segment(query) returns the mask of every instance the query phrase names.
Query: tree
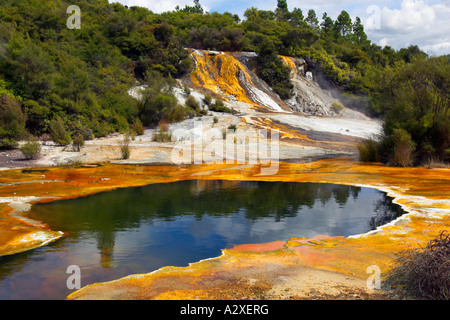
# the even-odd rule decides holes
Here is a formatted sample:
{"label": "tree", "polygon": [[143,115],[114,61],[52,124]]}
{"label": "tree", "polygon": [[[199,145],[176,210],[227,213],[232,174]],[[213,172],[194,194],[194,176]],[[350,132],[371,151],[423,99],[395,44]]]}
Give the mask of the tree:
{"label": "tree", "polygon": [[304,18],[302,10],[299,8],[294,8],[290,15],[290,24],[295,27],[301,26],[303,24],[303,20]]}
{"label": "tree", "polygon": [[181,121],[186,117],[187,113],[183,107],[179,105],[177,99],[173,93],[173,84],[171,80],[163,77],[158,71],[151,71],[147,73],[146,80],[148,87],[143,93],[143,99],[140,103],[139,108],[139,117],[144,125],[155,125],[163,121],[171,122],[176,121]]}
{"label": "tree", "polygon": [[358,44],[363,44],[367,42],[367,36],[365,32],[364,31],[364,27],[362,23],[361,24],[361,19],[358,17],[357,16],[353,25],[353,32],[355,40]]}
{"label": "tree", "polygon": [[283,100],[291,98],[293,95],[293,85],[290,80],[291,70],[284,63],[278,55],[276,47],[272,41],[266,39],[260,44],[258,52],[258,64],[260,69],[259,73],[262,79],[267,82],[280,97]]}
{"label": "tree", "polygon": [[315,11],[312,9],[311,8],[308,12],[307,18],[305,20],[306,22],[311,28],[316,29],[318,28],[319,24],[319,22],[316,15]]}
{"label": "tree", "polygon": [[20,138],[25,131],[26,117],[22,110],[19,102],[14,98],[12,98],[8,95],[4,95],[0,97],[0,147],[5,148],[11,148],[17,145],[16,139]]}
{"label": "tree", "polygon": [[333,29],[334,23],[332,19],[328,16],[326,12],[324,12],[322,18],[323,22],[321,24],[322,32],[327,36],[331,35],[333,33]]}
{"label": "tree", "polygon": [[67,131],[63,120],[60,116],[57,116],[51,120],[50,125],[50,134],[54,142],[60,145],[61,145],[65,146],[70,144],[72,140],[71,136],[70,135]]}
{"label": "tree", "polygon": [[[383,110],[385,114],[385,122],[383,128],[384,137],[381,153],[387,160],[394,158],[398,164],[398,154],[407,154],[411,152],[409,147],[416,146],[415,156],[417,163],[422,163],[432,159],[446,161],[450,160],[450,62],[443,57],[429,58],[422,58],[418,55],[409,63],[400,62],[377,78],[378,86],[377,91],[373,90],[371,97],[372,103],[375,107]],[[404,163],[408,163],[406,156]],[[393,150],[396,154],[392,154]]]}
{"label": "tree", "polygon": [[410,62],[412,61],[414,57],[418,57],[425,58],[427,55],[416,45],[411,45],[407,48],[403,48],[398,51],[399,55],[404,61],[409,63]]}
{"label": "tree", "polygon": [[277,3],[277,8],[275,9],[275,13],[277,17],[278,20],[286,21],[288,18],[289,13],[288,8],[287,1],[285,0],[278,0]]}
{"label": "tree", "polygon": [[189,6],[187,5],[182,9],[181,10],[179,6],[176,7],[176,11],[183,12],[194,13],[199,14],[203,14],[204,12],[203,7],[200,5],[199,0],[194,0],[194,6]]}
{"label": "tree", "polygon": [[336,35],[347,36],[351,34],[353,28],[352,21],[348,13],[344,9],[337,18],[335,22],[334,28],[335,28]]}

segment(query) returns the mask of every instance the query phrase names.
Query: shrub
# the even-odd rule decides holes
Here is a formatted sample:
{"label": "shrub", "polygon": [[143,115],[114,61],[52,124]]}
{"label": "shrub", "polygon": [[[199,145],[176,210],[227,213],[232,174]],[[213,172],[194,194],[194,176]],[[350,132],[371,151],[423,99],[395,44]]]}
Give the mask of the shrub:
{"label": "shrub", "polygon": [[0,148],[7,149],[12,149],[18,146],[18,142],[14,139],[10,138],[4,138],[0,140]]}
{"label": "shrub", "polygon": [[226,113],[236,114],[237,113],[236,111],[225,106],[224,102],[221,100],[216,100],[214,104],[210,104],[208,108],[211,111]]}
{"label": "shrub", "polygon": [[158,128],[159,126],[159,131],[162,132],[167,133],[169,130],[169,123],[165,121],[163,121],[159,123]]}
{"label": "shrub", "polygon": [[123,140],[121,142],[120,147],[122,159],[129,159],[131,154],[131,150],[129,146],[130,142],[130,136],[127,132],[124,136]]}
{"label": "shrub", "polygon": [[338,114],[345,108],[340,104],[335,102],[335,103],[332,104],[332,108],[335,113]]}
{"label": "shrub", "polygon": [[187,84],[184,84],[183,88],[184,94],[190,96],[191,92],[191,90]]}
{"label": "shrub", "polygon": [[70,144],[72,139],[70,135],[66,130],[63,120],[60,116],[56,116],[58,117],[53,118],[50,123],[50,134],[54,142],[60,145],[61,145],[65,146]]}
{"label": "shrub", "polygon": [[265,39],[261,42],[258,48],[258,55],[257,59],[259,68],[258,72],[260,77],[279,95],[282,100],[286,100],[292,98],[294,94],[293,89],[294,87],[291,81],[291,69],[285,65],[282,59],[278,55],[275,44],[270,40]]}
{"label": "shrub", "polygon": [[138,107],[139,117],[145,125],[153,125],[157,124],[161,121],[176,122],[184,120],[188,114],[188,113],[185,107],[178,104],[178,101],[173,92],[173,84],[169,79],[165,78],[160,74],[156,72],[152,72],[147,75],[148,79],[147,82],[148,86],[146,90],[143,91],[143,98]]}
{"label": "shrub", "polygon": [[218,119],[215,115],[213,118],[213,123],[216,124],[217,124],[219,120]]}
{"label": "shrub", "polygon": [[394,153],[391,161],[395,165],[404,167],[409,166],[413,163],[413,153],[416,147],[416,145],[412,139],[409,133],[403,129],[395,129],[391,137],[394,143]]}
{"label": "shrub", "polygon": [[158,124],[159,129],[157,133],[155,133],[152,140],[156,142],[171,142],[172,138],[172,134],[170,133],[169,132],[169,123],[163,121]]}
{"label": "shrub", "polygon": [[377,142],[371,139],[366,139],[358,144],[358,148],[360,160],[364,162],[379,162],[378,144]]}
{"label": "shrub", "polygon": [[430,240],[425,248],[406,250],[399,253],[397,264],[387,275],[386,280],[391,286],[395,290],[404,296],[419,299],[446,300],[450,299],[450,234],[446,231],[442,231],[436,239]]}
{"label": "shrub", "polygon": [[10,149],[17,146],[16,139],[20,138],[20,137],[25,131],[26,116],[23,112],[21,107],[19,103],[16,99],[12,98],[8,95],[0,96],[0,147]]}
{"label": "shrub", "polygon": [[74,137],[72,142],[74,151],[79,152],[80,152],[82,147],[83,147],[85,143],[84,138],[80,135],[78,135]]}
{"label": "shrub", "polygon": [[140,119],[138,118],[136,118],[132,126],[133,131],[139,136],[144,134],[144,128],[142,123]]}
{"label": "shrub", "polygon": [[237,126],[234,124],[231,124],[228,128],[229,130],[233,130],[235,133],[237,129]]}
{"label": "shrub", "polygon": [[171,142],[172,140],[172,134],[167,132],[162,132],[164,131],[160,130],[158,132],[154,134],[153,139],[153,141],[158,142]]}
{"label": "shrub", "polygon": [[41,146],[39,142],[38,142],[36,138],[32,138],[23,145],[20,149],[20,150],[27,160],[29,160],[36,159],[39,155],[41,150]]}
{"label": "shrub", "polygon": [[208,106],[212,103],[212,99],[211,95],[207,94],[204,97],[203,102],[206,103],[204,104]]}

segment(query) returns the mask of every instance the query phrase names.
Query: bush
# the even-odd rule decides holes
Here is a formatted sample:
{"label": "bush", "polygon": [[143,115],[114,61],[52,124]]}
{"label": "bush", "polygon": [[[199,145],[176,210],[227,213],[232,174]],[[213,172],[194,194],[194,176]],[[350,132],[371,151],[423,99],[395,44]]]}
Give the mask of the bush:
{"label": "bush", "polygon": [[214,104],[210,104],[209,106],[209,110],[212,111],[226,113],[234,114],[238,113],[236,111],[225,106],[224,102],[221,100],[216,100]]}
{"label": "bush", "polygon": [[391,137],[394,143],[394,153],[391,161],[395,165],[404,167],[409,166],[413,163],[413,153],[416,147],[416,145],[413,141],[409,133],[403,129],[394,129],[394,132]]}
{"label": "bush", "polygon": [[211,95],[207,94],[204,97],[203,102],[206,103],[204,104],[208,106],[212,103],[212,99]]}
{"label": "bush", "polygon": [[139,136],[144,134],[144,130],[145,131],[142,123],[140,119],[138,118],[136,118],[132,126],[132,128],[135,134]]}
{"label": "bush", "polygon": [[332,104],[332,108],[335,113],[338,114],[345,108],[340,104],[335,102],[335,103]]}
{"label": "bush", "polygon": [[409,63],[398,63],[385,72],[374,78],[378,86],[371,93],[372,107],[384,113],[384,125],[383,130],[387,140],[383,155],[384,160],[390,160],[394,165],[407,166],[413,164],[425,163],[432,157],[440,161],[446,161],[450,160],[444,151],[450,147],[450,104],[448,98],[448,90],[450,83],[450,64],[446,58],[442,57],[425,58],[415,58]]}
{"label": "bush", "polygon": [[82,147],[83,147],[85,143],[84,138],[80,135],[78,135],[74,137],[72,142],[74,151],[79,152],[80,152]]}
{"label": "bush", "polygon": [[50,123],[50,134],[54,142],[60,145],[61,145],[65,146],[70,144],[72,139],[70,135],[66,130],[63,120],[61,117],[57,116],[58,117],[53,118]]}
{"label": "bush", "polygon": [[171,142],[172,138],[172,134],[170,133],[169,132],[169,123],[163,121],[158,124],[159,129],[157,133],[155,133],[152,140],[156,142]]}
{"label": "bush", "polygon": [[270,40],[265,40],[259,45],[258,52],[258,56],[257,58],[259,70],[259,75],[279,96],[283,100],[291,99],[294,95],[293,89],[294,87],[291,81],[291,69],[285,65],[282,59],[278,55],[275,44]]}
{"label": "bush", "polygon": [[400,252],[396,266],[387,275],[386,280],[391,286],[395,290],[403,296],[419,299],[446,300],[450,299],[450,234],[446,231],[442,231],[438,238],[429,241],[425,248],[413,249]]}
{"label": "bush", "polygon": [[162,121],[177,122],[184,120],[188,114],[187,109],[183,106],[179,105],[178,101],[173,92],[173,85],[172,80],[162,77],[162,75],[156,72],[152,72],[147,75],[148,79],[147,81],[148,87],[143,93],[143,99],[139,106],[138,106],[140,118],[145,125],[155,125]]}
{"label": "bush", "polygon": [[358,144],[358,148],[360,160],[364,162],[378,162],[380,159],[378,149],[378,143],[375,141],[371,139],[366,139]]}
{"label": "bush", "polygon": [[153,139],[153,141],[162,143],[163,142],[171,142],[172,140],[172,134],[167,132],[165,132],[161,130],[158,131],[158,132],[154,134]]}
{"label": "bush", "polygon": [[127,132],[121,142],[120,147],[122,159],[129,159],[131,154],[131,150],[129,146],[130,142],[130,136]]}
{"label": "bush", "polygon": [[200,117],[207,114],[207,111],[202,109],[201,109],[200,105],[197,101],[193,96],[189,96],[186,100],[186,107],[191,109],[195,112],[196,116],[198,116]]}
{"label": "bush", "polygon": [[20,149],[20,150],[27,160],[29,160],[36,159],[39,155],[41,150],[41,146],[37,139],[33,138],[26,142]]}
{"label": "bush", "polygon": [[14,139],[10,138],[4,138],[0,140],[0,148],[7,149],[13,149],[18,146],[18,142]]}
{"label": "bush", "polygon": [[8,95],[0,96],[0,147],[10,149],[17,146],[16,139],[20,138],[25,131],[26,116],[23,112],[21,107],[19,103],[16,99],[12,98]]}
{"label": "bush", "polygon": [[159,123],[158,127],[160,132],[162,132],[167,133],[169,130],[169,123],[165,121],[163,121]]}

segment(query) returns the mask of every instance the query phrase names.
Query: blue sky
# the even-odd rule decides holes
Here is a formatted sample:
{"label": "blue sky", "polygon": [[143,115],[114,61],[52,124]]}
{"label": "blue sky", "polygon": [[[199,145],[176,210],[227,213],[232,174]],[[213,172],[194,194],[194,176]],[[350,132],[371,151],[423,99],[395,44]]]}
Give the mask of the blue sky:
{"label": "blue sky", "polygon": [[[370,40],[382,46],[389,45],[395,49],[399,49],[413,44],[418,45],[423,50],[431,55],[450,54],[450,0],[396,0],[392,1],[380,0],[287,0],[288,6],[291,11],[295,7],[303,9],[304,16],[309,9],[314,9],[320,19],[324,11],[334,19],[342,10],[346,10],[354,19],[358,15],[366,26],[366,31]],[[277,5],[277,0],[200,0],[206,11],[211,12],[216,11],[221,13],[226,11],[239,14],[242,19],[244,11],[252,6],[262,10],[273,10]],[[129,6],[139,6],[146,7],[155,12],[171,11],[178,5],[182,7],[193,4],[193,0],[110,0],[110,2],[116,1]]]}

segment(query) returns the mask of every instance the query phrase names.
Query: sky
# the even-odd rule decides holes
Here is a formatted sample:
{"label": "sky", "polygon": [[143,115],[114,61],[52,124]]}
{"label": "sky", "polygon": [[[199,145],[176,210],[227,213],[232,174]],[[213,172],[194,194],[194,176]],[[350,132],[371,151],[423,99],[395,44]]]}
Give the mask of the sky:
{"label": "sky", "polygon": [[[450,0],[358,0],[287,0],[289,10],[296,8],[302,9],[305,17],[309,9],[314,9],[320,21],[324,11],[335,20],[342,10],[346,10],[353,19],[360,17],[364,24],[366,33],[371,41],[383,47],[387,45],[397,50],[412,45],[417,45],[424,51],[430,55],[450,54]],[[237,14],[243,19],[243,14],[247,8],[254,7],[263,10],[275,10],[277,0],[199,0],[201,4],[207,12],[217,12],[222,13],[226,11]],[[176,6],[194,5],[192,0],[110,0],[110,2],[119,2],[125,5],[146,7],[157,13],[174,10]]]}

